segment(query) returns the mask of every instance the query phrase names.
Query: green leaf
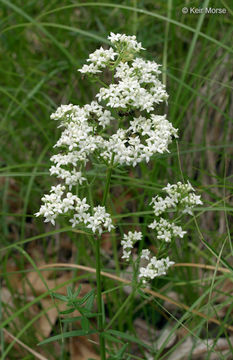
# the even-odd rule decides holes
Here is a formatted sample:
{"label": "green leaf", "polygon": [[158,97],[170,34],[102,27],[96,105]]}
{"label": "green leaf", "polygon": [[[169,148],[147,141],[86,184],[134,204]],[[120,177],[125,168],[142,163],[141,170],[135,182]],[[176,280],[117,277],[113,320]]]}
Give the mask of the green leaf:
{"label": "green leaf", "polygon": [[123,345],[122,349],[120,349],[120,350],[117,354],[117,355],[119,358],[123,355],[126,350],[128,346],[128,343],[127,343]]}
{"label": "green leaf", "polygon": [[90,324],[89,320],[85,317],[82,317],[81,322],[81,326],[84,331],[88,332],[90,328]]}
{"label": "green leaf", "polygon": [[[60,321],[64,322],[73,322],[81,320],[84,317],[82,316],[76,316],[78,317],[65,318]],[[96,317],[100,315],[99,313],[85,313],[85,318],[92,318]]]}
{"label": "green leaf", "polygon": [[66,296],[56,293],[52,293],[52,295],[53,297],[62,301],[67,302],[68,300]]}
{"label": "green leaf", "polygon": [[[88,299],[91,295],[92,296],[95,290],[93,289],[90,291],[80,299],[75,299],[73,293],[72,295],[69,299],[68,303],[67,301],[67,306],[73,306],[77,307],[78,311],[79,309],[80,311],[79,306],[84,304]],[[92,303],[94,300],[93,298]]]}
{"label": "green leaf", "polygon": [[123,344],[123,342],[117,338],[113,336],[106,332],[103,332],[103,336],[110,341],[117,343]]}
{"label": "green leaf", "polygon": [[73,295],[75,299],[79,294],[81,290],[81,285],[79,285],[78,288],[74,294]]}
{"label": "green leaf", "polygon": [[87,310],[83,307],[81,308],[80,309],[81,313],[82,311],[83,316],[88,317],[88,318],[90,317],[94,317],[102,315],[99,313],[93,313],[88,310]]}
{"label": "green leaf", "polygon": [[78,317],[73,317],[61,319],[62,322],[65,323],[69,323],[79,321],[82,319],[82,316],[76,316]]}
{"label": "green leaf", "polygon": [[202,238],[202,241],[211,253],[218,259],[219,259],[219,260],[228,270],[233,271],[233,267],[229,264],[229,262],[221,257],[220,256],[220,259],[218,254],[212,246]]}
{"label": "green leaf", "polygon": [[60,314],[65,315],[65,314],[69,314],[75,311],[77,309],[73,308],[68,309],[63,311],[60,311]]}
{"label": "green leaf", "polygon": [[72,286],[68,286],[67,289],[67,297],[69,298],[73,298]]}
{"label": "green leaf", "polygon": [[84,309],[88,311],[91,311],[93,307],[95,296],[95,295],[93,292],[92,295],[87,299]]}
{"label": "green leaf", "polygon": [[108,359],[111,360],[122,360],[124,353],[125,352],[128,345],[128,343],[127,343],[125,344],[124,344],[122,348],[115,354],[111,354],[110,358]]}
{"label": "green leaf", "polygon": [[79,330],[76,330],[67,332],[51,337],[47,339],[46,339],[38,344],[39,345],[47,344],[47,343],[55,341],[62,340],[65,338],[68,338],[78,336],[84,336],[92,334],[98,332],[95,330],[91,330],[87,332],[88,331]]}
{"label": "green leaf", "polygon": [[91,291],[87,293],[81,300],[80,304],[84,304],[90,297],[93,297],[92,304],[94,301],[94,295],[95,289],[91,289],[93,290],[89,290]]}
{"label": "green leaf", "polygon": [[111,335],[116,336],[118,336],[123,339],[127,340],[131,342],[140,344],[141,345],[147,349],[151,351],[153,350],[152,347],[149,346],[139,339],[135,337],[124,332],[122,332],[115,330],[110,329],[105,332],[105,334],[108,333]]}

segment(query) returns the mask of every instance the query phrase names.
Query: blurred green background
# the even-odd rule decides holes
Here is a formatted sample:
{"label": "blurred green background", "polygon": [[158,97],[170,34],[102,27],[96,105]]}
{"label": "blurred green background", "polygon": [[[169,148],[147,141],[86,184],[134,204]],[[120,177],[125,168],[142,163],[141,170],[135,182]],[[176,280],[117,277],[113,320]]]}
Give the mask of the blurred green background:
{"label": "blurred green background", "polygon": [[[159,156],[149,165],[141,165],[134,171],[116,174],[112,181],[112,187],[123,187],[113,193],[118,200],[113,206],[123,212],[136,211],[135,204],[128,206],[126,202],[133,198],[137,205],[137,211],[145,211],[145,199],[155,195],[157,190],[167,183],[189,178],[192,184],[200,191],[205,202],[203,209],[199,214],[199,225],[206,239],[216,251],[227,257],[231,248],[229,219],[232,214],[232,155],[233,151],[232,112],[232,1],[144,0],[98,2],[57,0],[45,1],[0,0],[0,24],[1,42],[0,75],[1,149],[0,153],[1,231],[1,247],[9,247],[3,252],[2,271],[6,276],[10,257],[11,264],[16,264],[19,272],[24,263],[9,246],[16,242],[22,244],[25,239],[44,233],[42,245],[46,261],[52,258],[46,252],[48,244],[45,231],[53,230],[52,226],[44,225],[42,220],[35,220],[33,214],[39,209],[41,197],[55,181],[48,174],[50,156],[54,153],[53,146],[61,133],[56,122],[50,120],[50,114],[61,104],[71,103],[81,105],[93,100],[97,89],[95,84],[91,84],[76,71],[85,61],[89,54],[98,47],[108,45],[107,37],[110,32],[134,34],[147,50],[141,55],[162,64],[162,81],[167,84],[168,104],[161,107],[158,111],[167,113],[168,118],[179,131],[178,148],[175,142],[170,146],[171,153]],[[209,261],[215,264],[216,260],[200,244],[195,224],[190,221],[189,226],[190,235],[183,247],[177,250],[177,260],[186,261]],[[226,14],[182,14],[182,7],[205,7],[226,8]],[[87,257],[85,242],[78,244],[79,250],[74,259],[86,264],[94,261]],[[97,200],[100,195],[103,178],[93,188]],[[184,291],[187,301],[198,296],[188,289]],[[57,246],[58,260],[67,260],[68,256],[61,252]],[[180,274],[188,280],[193,275],[188,271]],[[125,219],[119,226],[125,226],[133,221]],[[117,263],[117,248],[113,256]],[[69,237],[75,241],[76,237],[72,233]],[[135,224],[142,219],[134,219]]]}

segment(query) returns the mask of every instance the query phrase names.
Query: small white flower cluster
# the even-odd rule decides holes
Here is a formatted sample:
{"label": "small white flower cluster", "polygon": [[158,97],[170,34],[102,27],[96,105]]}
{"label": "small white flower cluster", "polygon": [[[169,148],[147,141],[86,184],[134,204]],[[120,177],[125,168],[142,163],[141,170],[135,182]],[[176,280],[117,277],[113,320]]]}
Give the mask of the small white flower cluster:
{"label": "small white flower cluster", "polygon": [[67,186],[68,184],[70,191],[73,185],[82,184],[86,179],[82,175],[80,169],[83,162],[84,166],[88,160],[89,155],[103,145],[104,141],[102,137],[96,134],[98,126],[105,128],[113,118],[110,111],[105,109],[94,100],[91,104],[87,104],[82,108],[71,104],[67,105],[61,105],[51,116],[52,119],[59,120],[61,121],[61,126],[65,128],[55,146],[65,148],[64,152],[51,157],[51,161],[55,164],[50,169],[51,175],[55,175],[60,179],[64,180]]}
{"label": "small white flower cluster", "polygon": [[157,233],[157,238],[166,242],[171,242],[172,238],[177,236],[181,238],[186,234],[186,231],[183,231],[181,227],[180,226],[176,226],[174,223],[170,222],[163,218],[161,218],[157,221],[158,220],[154,220],[154,222],[149,225],[150,228],[155,229],[156,229]]}
{"label": "small white flower cluster", "polygon": [[[168,208],[174,208],[182,211],[183,214],[187,213],[191,215],[193,214],[192,210],[194,206],[203,204],[199,195],[196,195],[194,189],[188,181],[186,184],[179,182],[176,184],[171,185],[169,184],[161,190],[166,191],[168,195],[164,198],[157,196],[152,199],[151,204],[153,204],[153,208],[155,216],[158,217],[165,212]],[[176,224],[165,219],[161,217],[159,220],[155,219],[149,226],[151,228],[157,230],[157,238],[166,242],[171,242],[172,238],[177,236],[181,238],[185,235],[186,231],[183,231],[181,226],[177,226]]]}
{"label": "small white flower cluster", "polygon": [[94,233],[97,231],[98,231],[100,235],[102,233],[102,229],[107,229],[109,233],[114,227],[112,224],[112,220],[109,213],[106,212],[105,207],[101,206],[98,206],[93,208],[93,215],[89,217],[88,222],[89,223],[86,227],[91,228]]}
{"label": "small white flower cluster", "polygon": [[[93,215],[90,215],[92,214],[86,212],[82,213],[81,209],[77,209],[79,210],[73,217],[70,221],[72,223],[72,227],[74,227],[80,224],[81,223],[85,223],[86,227],[91,229],[94,234],[98,231],[100,235],[103,231],[103,229],[107,229],[109,232],[115,227],[112,225],[112,221],[110,216],[111,215],[106,212],[105,207],[99,206],[93,208]],[[88,207],[89,209],[89,204]]]}
{"label": "small white flower cluster", "polygon": [[204,204],[201,200],[200,195],[198,195],[194,194],[195,190],[192,186],[188,180],[187,184],[186,184],[179,182],[176,184],[172,184],[174,185],[166,184],[168,185],[162,189],[167,192],[170,198],[174,203],[175,204],[179,205],[182,207],[182,211],[184,214],[187,213],[190,215],[194,215],[192,210],[195,206]]}
{"label": "small white flower cluster", "polygon": [[74,104],[69,104],[67,105],[61,105],[61,106],[57,108],[56,112],[51,114],[50,117],[53,120],[62,120],[66,118],[67,116],[69,119],[69,114],[70,112],[74,112],[74,110],[78,110],[80,108],[77,106],[72,105]]}
{"label": "small white flower cluster", "polygon": [[165,90],[165,86],[158,80],[158,76],[161,72],[159,69],[159,65],[153,61],[146,61],[140,58],[136,58],[130,65],[126,62],[120,62],[116,69],[115,78],[119,80],[117,84],[112,84],[107,88],[101,88],[98,94],[96,95],[99,101],[103,100],[107,100],[107,106],[114,108],[127,108],[129,107],[150,112],[154,110],[154,104],[158,104],[163,101],[167,100],[168,96]]}
{"label": "small white flower cluster", "polygon": [[[50,118],[54,120],[60,120],[61,124],[60,126],[66,127],[68,123],[72,122],[78,124],[86,123],[91,120],[96,120],[96,126],[99,125],[104,128],[109,125],[110,121],[114,119],[112,116],[110,111],[105,109],[96,101],[92,101],[92,102],[81,107],[77,105],[70,104],[66,105],[62,105],[54,112],[56,113],[51,114]],[[94,124],[91,125],[94,126]]]}
{"label": "small white flower cluster", "polygon": [[112,33],[107,37],[116,49],[116,51],[111,47],[108,49],[104,49],[101,47],[94,52],[90,54],[87,60],[90,64],[84,64],[82,68],[77,71],[84,73],[92,74],[94,75],[100,73],[102,69],[106,68],[107,66],[111,66],[113,61],[115,60],[115,57],[120,55],[119,53],[123,52],[125,54],[128,52],[138,52],[141,50],[145,50],[140,43],[136,41],[136,36],[127,36],[124,34],[116,34]]}
{"label": "small white flower cluster", "polygon": [[152,114],[148,120],[144,117],[140,116],[130,121],[130,127],[126,130],[121,128],[107,140],[104,143],[105,148],[102,155],[106,160],[110,160],[112,156],[114,152],[114,159],[115,163],[135,166],[139,163],[143,161],[149,162],[150,159],[154,154],[168,152],[168,146],[172,140],[172,136],[177,137],[177,129],[173,128],[172,124],[163,116]]}
{"label": "small white flower cluster", "polygon": [[143,111],[144,110],[148,112],[148,113],[154,110],[154,104],[157,104],[167,99],[167,95],[164,89],[164,86],[159,82],[158,86],[150,89],[149,91],[142,87],[136,79],[128,77],[130,78],[125,78],[116,84],[110,84],[108,88],[104,87],[100,89],[98,94],[96,96],[98,99],[98,101],[107,100],[107,106],[114,108],[122,108],[126,109],[130,107]]}
{"label": "small white flower cluster", "polygon": [[64,169],[59,166],[52,166],[50,169],[50,173],[51,175],[55,175],[59,178],[65,180],[65,184],[68,185],[70,190],[71,190],[72,186],[74,186],[78,184],[76,183],[82,184],[85,179],[86,181],[85,177],[83,177],[81,172],[79,171],[73,170],[69,171]]}
{"label": "small white flower cluster", "polygon": [[[82,107],[75,105],[62,105],[51,115],[51,119],[60,120],[61,126],[65,128],[55,146],[66,150],[61,154],[52,156],[51,160],[54,164],[50,170],[51,175],[55,175],[69,186],[69,190],[78,183],[82,184],[85,178],[82,174],[81,170],[86,164],[91,154],[96,153],[109,162],[114,154],[114,164],[131,165],[135,166],[142,161],[149,161],[154,154],[168,152],[168,146],[172,140],[172,136],[178,137],[177,131],[165,117],[152,114],[148,117],[140,116],[130,119],[130,125],[127,129],[119,128],[113,135],[100,136],[99,127],[106,128],[114,118],[111,113],[96,101]],[[160,74],[159,65],[152,61],[145,61],[139,57],[129,62],[120,61],[116,67],[115,77],[119,83],[112,84],[107,88],[102,88],[97,95],[98,100],[109,97],[109,106],[113,108],[118,107],[119,109],[126,108],[145,110],[149,112],[154,109],[153,104],[161,102],[167,98],[164,87],[156,77]],[[109,65],[109,60],[114,61],[114,57],[119,54],[112,49],[106,50],[101,48],[90,55],[88,61],[99,68]],[[137,42],[135,36],[129,36],[111,33],[109,38],[116,47],[120,44],[136,52],[142,49],[141,44]],[[147,85],[147,89],[142,86]]]}
{"label": "small white flower cluster", "polygon": [[149,249],[143,249],[141,253],[141,259],[149,260],[150,258],[150,253]]}
{"label": "small white flower cluster", "polygon": [[45,222],[50,222],[55,226],[55,220],[59,215],[64,214],[71,212],[70,216],[71,216],[70,220],[69,220],[73,227],[83,223],[87,226],[86,227],[91,229],[93,233],[97,233],[101,234],[105,230],[111,231],[112,228],[114,228],[110,215],[106,212],[105,207],[99,206],[93,208],[93,215],[89,211],[90,205],[88,205],[85,198],[81,199],[75,195],[70,192],[65,194],[66,186],[59,185],[51,187],[50,194],[46,194],[42,199],[44,203],[41,207],[39,212],[34,215],[39,216],[45,216]]}
{"label": "small white flower cluster", "polygon": [[76,197],[76,196],[69,192],[66,195],[66,197],[63,197],[66,188],[60,184],[56,186],[52,186],[51,191],[50,189],[50,194],[47,194],[42,197],[42,202],[45,204],[41,206],[40,211],[35,214],[37,216],[44,216],[45,218],[45,222],[51,222],[54,226],[55,224],[55,219],[56,219],[58,215],[63,214],[67,212],[72,209],[73,211],[75,207],[75,203],[77,203],[80,199]]}
{"label": "small white flower cluster", "polygon": [[[167,274],[166,272],[170,266],[174,264],[174,262],[170,261],[168,257],[158,260],[155,256],[151,257],[151,253],[150,253],[149,249],[143,249],[140,255],[140,259],[149,261],[146,267],[139,267],[139,278],[141,278],[144,285],[148,280],[152,280],[156,277]],[[128,234],[124,234],[122,241],[121,239],[121,244],[123,248],[123,253],[122,258],[129,262],[132,251],[134,245],[137,241],[142,240],[142,233],[137,231],[133,232],[129,230]]]}
{"label": "small white flower cluster", "polygon": [[158,79],[158,75],[162,73],[159,69],[160,65],[153,61],[147,61],[141,58],[136,58],[132,61],[131,66],[126,62],[120,62],[118,66],[116,68],[116,72],[114,76],[116,78],[122,79],[129,78],[133,78],[139,82],[141,84],[145,83],[146,84],[155,83]]}
{"label": "small white flower cluster", "polygon": [[[162,189],[167,192],[168,195],[164,198],[156,196],[152,200],[155,216],[158,217],[148,227],[157,231],[157,238],[167,243],[170,243],[173,237],[178,237],[183,238],[186,232],[179,226],[172,222],[165,219],[160,216],[169,208],[176,208],[184,213],[192,214],[192,210],[194,206],[203,204],[199,195],[196,195],[194,189],[188,181],[186,184],[179,182],[176,184],[169,184]],[[165,275],[169,267],[175,263],[171,261],[170,262],[169,257],[160,259],[158,259],[154,256],[152,257],[149,249],[142,249],[139,259],[148,261],[147,266],[141,266],[139,269],[139,278],[141,278],[144,284],[158,276]],[[122,258],[129,260],[136,237],[134,238],[134,233],[129,232],[128,235],[124,235],[124,239],[120,242],[123,247],[123,254]],[[140,241],[142,237],[142,233],[140,231]],[[145,127],[144,131],[147,131]]]}
{"label": "small white flower cluster", "polygon": [[[133,59],[135,53],[136,53],[143,49],[142,45],[137,41],[135,36],[127,36],[124,34],[113,34],[112,32],[108,38],[116,49],[115,52],[112,47],[105,51],[102,47],[90,55],[86,62],[90,62],[90,66],[86,64],[79,70],[81,73],[96,74],[100,73],[103,68],[108,67],[115,70],[114,78],[119,80],[117,83],[110,84],[109,87],[102,87],[97,95],[98,101],[107,100],[107,106],[114,108],[123,108],[125,109],[129,107],[149,112],[154,111],[154,104],[158,104],[163,101],[167,100],[168,96],[165,90],[165,86],[158,80],[158,76],[161,72],[157,63],[153,61],[146,61],[140,58]],[[114,64],[115,56],[117,56],[116,65]],[[132,62],[130,64],[126,60]]]}
{"label": "small white flower cluster", "polygon": [[[87,157],[91,152],[98,151],[101,157],[108,161],[112,159],[114,153],[114,164],[131,165],[135,166],[146,159],[147,163],[154,154],[168,152],[168,146],[172,140],[172,136],[178,137],[177,131],[167,119],[165,115],[162,116],[151,114],[147,116],[130,117],[125,129],[121,127],[117,129],[116,133],[102,137],[96,134],[93,136],[92,123],[86,121],[93,112],[97,116],[99,124],[104,128],[113,119],[109,110],[103,110],[103,107],[96,102],[92,102],[91,105],[85,105],[83,109],[74,106],[75,111],[74,114],[69,104],[66,110],[65,117],[72,120],[60,140],[56,146],[69,146],[69,151],[79,144],[82,149],[80,156],[80,161]],[[138,43],[135,36],[129,36],[111,33],[109,38],[116,50],[115,53],[111,47],[109,51],[101,48],[90,55],[88,61],[99,68],[105,66],[109,66],[115,71],[114,78],[116,82],[100,89],[96,96],[99,101],[106,100],[109,107],[118,109],[118,111],[139,110],[149,113],[154,110],[154,105],[160,103],[168,98],[164,85],[158,80],[158,76],[161,72],[159,69],[160,65],[153,61],[146,61],[140,58],[128,58],[129,53],[133,54],[139,52],[142,48],[141,43]],[[65,118],[61,114],[61,110],[59,108],[52,118]],[[68,179],[66,183],[73,183],[74,173],[72,179]],[[117,60],[112,59],[117,55]],[[74,125],[73,117],[76,120]]]}
{"label": "small white flower cluster", "polygon": [[114,59],[117,54],[118,53],[114,52],[113,48],[108,48],[110,49],[104,50],[101,46],[101,48],[96,50],[96,51],[89,55],[89,57],[86,62],[90,62],[90,65],[85,64],[79,71],[82,73],[96,74],[101,72],[100,68],[101,69],[105,68],[110,62],[110,61]]}
{"label": "small white flower cluster", "polygon": [[176,184],[171,185],[168,183],[162,190],[167,192],[168,196],[164,198],[157,196],[152,199],[151,203],[153,205],[154,212],[156,217],[160,215],[170,208],[174,208],[178,207],[181,208],[183,213],[187,213],[193,216],[192,208],[197,205],[201,205],[203,204],[201,200],[199,195],[196,195],[194,189],[188,181],[187,184],[179,182]]}
{"label": "small white flower cluster", "polygon": [[135,35],[131,36],[128,36],[124,34],[115,34],[111,32],[108,38],[112,44],[113,44],[119,47],[123,45],[123,46],[127,48],[127,50],[135,50],[133,51],[138,52],[141,50],[145,50],[142,46],[140,42],[137,42],[136,37]]}
{"label": "small white flower cluster", "polygon": [[150,260],[146,267],[140,267],[139,274],[139,278],[142,278],[143,283],[146,284],[148,280],[152,280],[156,277],[160,276],[165,275],[169,267],[173,265],[175,263],[172,261],[170,261],[169,257],[158,259],[154,256],[153,256]]}
{"label": "small white flower cluster", "polygon": [[137,231],[133,232],[129,231],[128,234],[124,234],[123,239],[121,242],[121,244],[123,247],[123,254],[122,259],[124,259],[129,260],[131,253],[133,247],[136,242],[142,239],[142,233]]}

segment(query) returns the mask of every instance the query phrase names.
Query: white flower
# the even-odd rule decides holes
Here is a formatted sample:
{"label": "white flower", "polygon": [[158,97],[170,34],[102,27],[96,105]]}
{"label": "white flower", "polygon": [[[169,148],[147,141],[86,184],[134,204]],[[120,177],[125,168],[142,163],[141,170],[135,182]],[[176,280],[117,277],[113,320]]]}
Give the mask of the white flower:
{"label": "white flower", "polygon": [[55,226],[55,220],[59,214],[64,214],[68,212],[74,213],[73,214],[70,220],[69,220],[73,227],[83,223],[95,233],[97,232],[100,234],[105,230],[111,231],[114,227],[109,213],[106,212],[105,207],[99,206],[93,208],[93,215],[91,215],[89,211],[90,205],[86,203],[86,198],[81,199],[75,195],[70,192],[65,194],[65,186],[58,185],[52,187],[49,194],[45,195],[42,199],[43,203],[44,203],[41,207],[39,212],[34,215],[39,216],[45,216],[45,222],[50,222]]}
{"label": "white flower", "polygon": [[152,156],[157,153],[161,153],[168,151],[168,147],[172,140],[172,136],[177,137],[177,131],[168,121],[165,116],[151,115],[149,119],[141,116],[130,121],[130,127],[126,130],[119,128],[116,133],[109,137],[109,139],[104,141],[103,147],[104,151],[100,153],[105,159],[110,160],[112,156],[114,152],[114,162],[116,163],[135,166],[142,161],[149,161]]}
{"label": "white flower", "polygon": [[107,106],[114,108],[127,108],[129,107],[141,110],[142,111],[150,112],[154,110],[154,104],[157,104],[167,99],[162,84],[155,89],[153,87],[151,91],[146,89],[140,85],[139,81],[135,78],[126,77],[121,80],[116,84],[111,84],[107,87],[100,88],[99,92],[96,96],[99,101],[106,100],[107,102]]}
{"label": "white flower", "polygon": [[55,175],[59,178],[65,180],[65,184],[68,185],[70,190],[71,190],[72,186],[74,186],[78,184],[78,183],[81,184],[87,179],[81,175],[83,174],[79,171],[73,170],[69,171],[62,168],[57,165],[58,166],[52,166],[50,169],[50,173],[51,175]]}
{"label": "white flower", "polygon": [[110,232],[114,227],[110,216],[111,215],[106,212],[105,207],[100,206],[94,207],[93,210],[94,214],[92,216],[91,215],[87,221],[87,228],[91,228],[93,232],[94,233],[96,233],[98,231],[99,234],[102,234],[103,230],[103,229],[107,229]]}
{"label": "white flower", "polygon": [[160,259],[159,260],[155,257],[152,257],[150,261],[146,267],[141,267],[139,270],[139,278],[142,278],[143,282],[144,283],[145,283],[149,280],[153,280],[154,278],[159,276],[166,275],[167,269],[175,263],[171,261],[170,262],[169,257]]}
{"label": "white flower", "polygon": [[113,44],[117,47],[119,45],[124,45],[126,48],[126,50],[135,50],[133,51],[138,52],[141,50],[145,50],[140,43],[136,41],[136,36],[128,36],[124,34],[115,34],[111,32],[108,38],[111,42]]}
{"label": "white flower", "polygon": [[150,255],[150,251],[147,249],[143,249],[141,253],[141,259],[144,259],[149,260]]}
{"label": "white flower", "polygon": [[146,61],[140,58],[137,58],[133,60],[131,65],[130,65],[126,62],[120,62],[116,68],[116,72],[114,76],[116,78],[123,79],[129,78],[127,79],[132,78],[136,80],[141,84],[150,84],[155,86],[159,83],[161,87],[165,88],[163,84],[158,80],[158,76],[161,72],[159,69],[160,65],[153,61]]}
{"label": "white flower", "polygon": [[96,50],[95,52],[89,55],[89,60],[88,58],[87,62],[91,62],[96,64],[101,67],[107,65],[105,64],[111,60],[114,60],[114,58],[117,54],[118,53],[114,52],[113,48],[110,48],[106,50],[101,47],[101,48]]}
{"label": "white flower", "polygon": [[142,238],[142,233],[137,231],[131,232],[133,231],[129,231],[128,234],[124,234],[122,241],[121,239],[121,244],[123,248],[123,252],[122,259],[124,259],[129,260],[131,253],[131,251],[133,247],[136,242],[141,240]]}
{"label": "white flower", "polygon": [[132,252],[128,250],[128,251],[123,249],[123,252],[122,259],[127,259],[125,260],[129,261],[131,253]]}
{"label": "white flower", "polygon": [[92,101],[91,104],[87,104],[84,106],[84,110],[86,111],[89,118],[91,117],[91,120],[93,120],[93,115],[97,117],[96,118],[98,122],[98,124],[104,128],[108,125],[109,125],[111,120],[114,120],[114,117],[112,116],[110,111],[105,109],[96,101]]}
{"label": "white flower", "polygon": [[158,216],[165,212],[167,209],[181,207],[183,213],[187,213],[191,215],[193,214],[192,209],[194,207],[197,205],[201,205],[203,204],[201,200],[199,195],[196,195],[194,189],[188,181],[186,184],[179,182],[176,184],[172,184],[172,185],[168,183],[162,190],[167,192],[168,196],[164,198],[157,196],[152,198],[151,205],[152,203],[155,215]]}
{"label": "white flower", "polygon": [[148,227],[156,230],[157,232],[157,238],[166,242],[171,242],[172,238],[173,237],[178,236],[182,239],[186,232],[185,230],[184,232],[180,226],[176,226],[174,223],[170,222],[165,219],[161,217],[158,221],[156,220],[153,221]]}
{"label": "white flower", "polygon": [[105,68],[111,60],[115,60],[114,59],[117,54],[118,53],[114,52],[113,48],[110,48],[106,50],[101,47],[101,48],[96,50],[96,51],[89,55],[89,57],[86,62],[90,62],[90,66],[85,64],[82,68],[78,70],[79,72],[84,73],[96,74],[101,72],[100,68],[101,69]]}
{"label": "white flower", "polygon": [[102,71],[98,69],[100,68],[95,64],[91,63],[90,65],[84,64],[82,68],[78,70],[78,71],[82,73],[97,74],[101,72]]}
{"label": "white flower", "polygon": [[41,207],[39,211],[34,215],[39,216],[44,216],[45,218],[45,222],[51,222],[54,226],[55,224],[55,219],[56,219],[58,215],[63,213],[63,205],[62,200],[61,198],[64,193],[66,187],[59,185],[55,186],[53,186],[50,191],[50,194],[47,194],[42,197],[42,202],[44,203]]}
{"label": "white flower", "polygon": [[57,108],[56,112],[51,114],[50,118],[56,120],[60,120],[67,115],[69,115],[69,112],[72,111],[73,111],[73,106],[74,108],[73,104],[68,104],[70,105],[61,105],[61,106]]}

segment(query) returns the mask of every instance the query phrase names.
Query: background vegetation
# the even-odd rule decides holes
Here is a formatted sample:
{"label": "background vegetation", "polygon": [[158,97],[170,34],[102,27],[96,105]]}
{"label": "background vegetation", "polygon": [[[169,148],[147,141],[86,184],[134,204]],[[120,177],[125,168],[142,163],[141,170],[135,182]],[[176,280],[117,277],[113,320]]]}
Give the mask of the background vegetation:
{"label": "background vegetation", "polygon": [[[167,183],[189,178],[192,183],[201,193],[205,204],[186,225],[188,236],[174,246],[172,256],[176,263],[195,263],[196,267],[181,266],[173,268],[167,277],[154,283],[152,289],[168,298],[159,299],[155,294],[133,299],[114,324],[116,330],[125,331],[130,359],[145,359],[148,353],[154,359],[232,359],[232,328],[232,247],[230,235],[230,217],[233,211],[231,194],[232,188],[232,68],[231,47],[232,25],[231,1],[141,0],[103,2],[54,0],[48,1],[0,0],[1,26],[0,106],[1,116],[0,187],[2,201],[1,214],[1,343],[2,359],[78,359],[99,358],[94,339],[75,338],[64,343],[59,342],[38,347],[38,342],[42,339],[61,332],[56,310],[47,289],[60,288],[62,294],[67,284],[82,284],[83,294],[96,285],[92,272],[73,269],[61,270],[60,265],[39,273],[39,268],[45,264],[82,264],[91,268],[95,267],[93,253],[86,237],[66,229],[66,221],[55,229],[32,215],[39,209],[41,197],[55,181],[48,176],[49,160],[60,131],[49,116],[61,104],[73,103],[81,105],[91,101],[97,90],[77,70],[93,50],[107,43],[107,36],[111,31],[136,35],[146,49],[148,58],[164,65],[162,77],[167,86],[169,97],[168,105],[162,108],[174,126],[179,128],[179,142],[172,145],[169,154],[158,156],[149,165],[143,164],[134,169],[120,169],[113,174],[111,186],[112,201],[108,205],[113,213],[123,213],[124,217],[114,216],[120,231],[112,238],[105,236],[102,248],[102,257],[106,270],[123,278],[127,272],[120,259],[121,251],[119,244],[122,233],[140,225],[143,231],[150,215],[145,218],[136,213],[149,210],[146,204]],[[111,319],[131,289],[122,284],[106,277],[104,285],[107,320]],[[106,171],[97,165],[92,175],[93,185],[90,189],[96,201],[101,197]],[[227,9],[226,15],[181,14],[183,7],[218,7]],[[147,244],[156,254],[156,246],[145,232]],[[200,268],[204,264],[212,265],[213,269]],[[41,273],[48,287],[41,280]]]}

